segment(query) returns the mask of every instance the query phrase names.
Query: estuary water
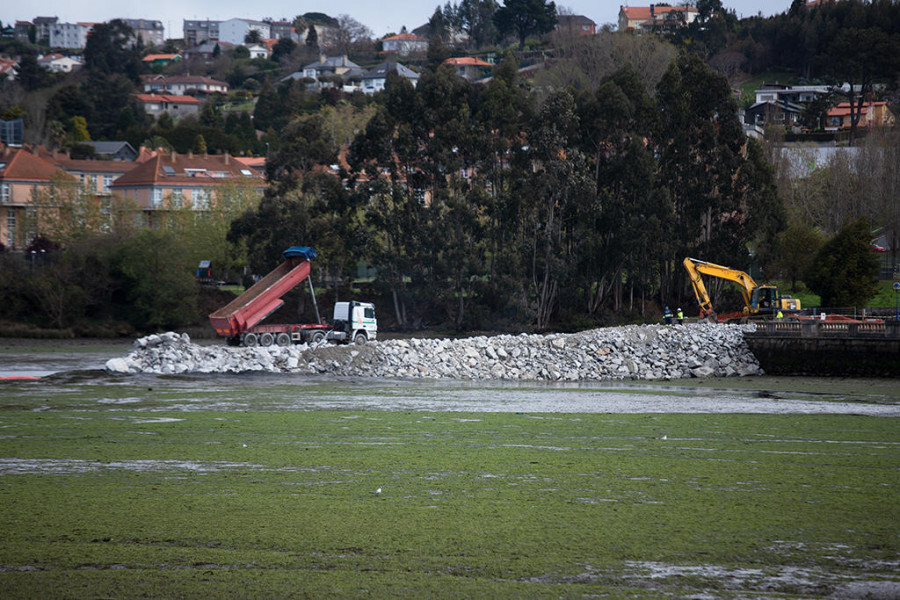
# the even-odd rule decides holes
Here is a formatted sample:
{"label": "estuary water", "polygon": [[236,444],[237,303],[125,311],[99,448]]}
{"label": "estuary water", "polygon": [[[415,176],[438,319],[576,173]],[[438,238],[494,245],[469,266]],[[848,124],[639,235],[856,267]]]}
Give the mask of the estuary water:
{"label": "estuary water", "polygon": [[33,377],[38,379],[0,379],[0,404],[27,399],[52,406],[54,397],[81,398],[86,404],[102,405],[114,410],[137,404],[147,411],[246,410],[371,410],[546,413],[675,413],[854,414],[887,417],[900,417],[900,382],[894,380],[790,377],[749,377],[647,382],[602,381],[563,383],[362,378],[269,373],[160,375],[111,375],[102,368],[108,359],[125,356],[131,349],[131,341],[58,340],[48,341],[0,339],[0,378]]}

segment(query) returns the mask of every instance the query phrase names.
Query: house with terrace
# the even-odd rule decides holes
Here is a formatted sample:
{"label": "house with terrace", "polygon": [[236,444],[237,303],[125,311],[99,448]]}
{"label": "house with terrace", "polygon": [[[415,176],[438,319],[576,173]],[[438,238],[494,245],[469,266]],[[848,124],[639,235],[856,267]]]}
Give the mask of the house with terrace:
{"label": "house with terrace", "polygon": [[150,93],[155,93],[179,95],[196,95],[201,96],[216,93],[227,94],[230,88],[228,83],[207,77],[186,75],[169,76],[160,74],[146,74],[141,76],[143,91]]}

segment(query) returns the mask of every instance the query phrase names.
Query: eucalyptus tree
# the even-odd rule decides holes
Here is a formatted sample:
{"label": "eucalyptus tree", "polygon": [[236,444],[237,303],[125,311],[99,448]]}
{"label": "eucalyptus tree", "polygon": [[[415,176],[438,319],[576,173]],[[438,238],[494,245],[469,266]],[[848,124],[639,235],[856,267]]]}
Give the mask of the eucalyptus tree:
{"label": "eucalyptus tree", "polygon": [[745,227],[746,196],[760,180],[743,180],[737,175],[746,164],[743,152],[746,139],[736,115],[736,108],[730,87],[724,78],[716,74],[698,57],[683,52],[665,75],[658,88],[657,99],[659,114],[658,126],[654,138],[655,150],[659,158],[659,184],[670,194],[674,209],[671,223],[667,224],[674,237],[673,254],[664,265],[660,302],[670,302],[667,284],[684,279],[679,265],[684,256],[694,256],[723,264],[744,266],[749,256],[745,242],[754,236]]}
{"label": "eucalyptus tree", "polygon": [[524,164],[512,193],[520,194],[523,200],[522,216],[519,227],[521,252],[528,280],[527,284],[528,298],[534,308],[534,324],[540,330],[547,328],[559,304],[561,290],[565,292],[573,282],[572,254],[580,233],[580,206],[595,197],[595,186],[586,157],[576,146],[579,125],[574,99],[568,90],[551,95],[544,103],[527,130],[528,148],[526,153],[529,160]]}

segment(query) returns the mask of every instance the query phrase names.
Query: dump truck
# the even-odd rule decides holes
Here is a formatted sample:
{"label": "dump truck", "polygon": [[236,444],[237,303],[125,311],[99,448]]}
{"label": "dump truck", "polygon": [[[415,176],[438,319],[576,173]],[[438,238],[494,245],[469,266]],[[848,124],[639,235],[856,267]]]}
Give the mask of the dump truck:
{"label": "dump truck", "polygon": [[355,301],[335,303],[333,318],[333,329],[327,334],[326,339],[333,342],[344,343],[352,342],[359,345],[364,344],[369,340],[375,340],[377,335],[377,321],[375,315],[375,308],[373,304]]}
{"label": "dump truck", "polygon": [[[338,334],[331,336],[331,341],[363,343],[377,336],[377,323],[373,304],[354,303],[365,307],[366,325],[361,331],[349,329],[347,323],[341,322],[337,330],[320,317],[312,282],[310,278],[311,262],[317,255],[313,248],[306,246],[292,246],[283,252],[283,262],[228,304],[209,315],[210,322],[218,335],[225,337],[229,345],[249,347],[323,342],[334,330]],[[316,322],[308,324],[259,324],[285,303],[281,298],[304,281],[308,282],[311,297],[316,316]]]}
{"label": "dump truck", "polygon": [[[778,288],[772,285],[758,285],[749,274],[742,271],[692,258],[685,258],[683,263],[687,272],[700,307],[700,319],[723,322],[772,319],[779,311],[784,315],[796,315],[801,309],[800,301],[789,296],[780,294]],[[743,311],[721,315],[716,315],[701,275],[706,275],[734,282],[738,285],[745,304]]]}

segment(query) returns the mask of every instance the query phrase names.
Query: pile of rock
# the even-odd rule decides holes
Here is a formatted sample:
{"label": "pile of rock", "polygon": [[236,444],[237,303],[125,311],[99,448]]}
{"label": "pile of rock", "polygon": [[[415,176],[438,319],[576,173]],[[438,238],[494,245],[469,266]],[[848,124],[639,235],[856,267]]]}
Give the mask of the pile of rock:
{"label": "pile of rock", "polygon": [[571,334],[534,335],[530,334],[471,337],[463,339],[405,339],[371,342],[365,346],[303,345],[280,347],[235,348],[223,345],[205,346],[193,344],[186,334],[168,333],[141,338],[135,342],[135,350],[125,357],[109,360],[106,365],[108,371],[118,373],[159,373],[163,374],[261,371],[344,375],[348,376],[571,381],[585,380],[664,379],[758,375],[763,372],[743,339],[743,333],[749,326],[716,325],[703,323],[670,327],[653,325],[606,328]]}

